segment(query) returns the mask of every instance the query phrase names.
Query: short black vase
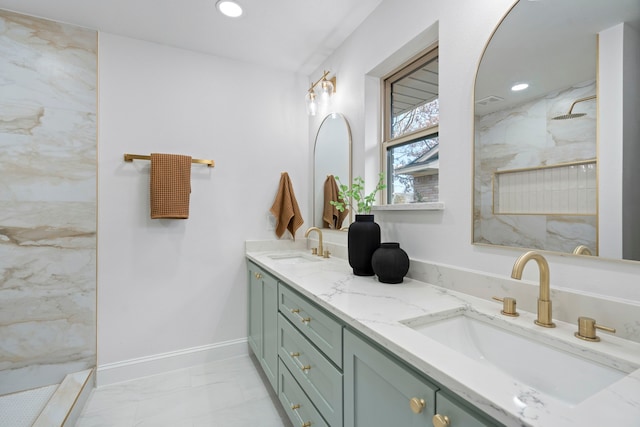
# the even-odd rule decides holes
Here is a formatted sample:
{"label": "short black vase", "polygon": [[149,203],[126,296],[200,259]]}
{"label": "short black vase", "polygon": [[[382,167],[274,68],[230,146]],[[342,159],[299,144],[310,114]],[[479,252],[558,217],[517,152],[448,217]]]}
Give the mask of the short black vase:
{"label": "short black vase", "polygon": [[380,246],[380,228],[378,224],[374,222],[374,215],[355,214],[355,221],[350,226],[348,232],[348,257],[349,263],[353,270],[353,273],[358,276],[374,276],[374,272],[371,261],[373,254]]}
{"label": "short black vase", "polygon": [[404,277],[408,272],[410,263],[407,253],[400,247],[399,243],[393,242],[383,243],[374,253],[372,257],[372,266],[375,273],[378,277],[379,282],[390,284],[395,284],[402,283]]}

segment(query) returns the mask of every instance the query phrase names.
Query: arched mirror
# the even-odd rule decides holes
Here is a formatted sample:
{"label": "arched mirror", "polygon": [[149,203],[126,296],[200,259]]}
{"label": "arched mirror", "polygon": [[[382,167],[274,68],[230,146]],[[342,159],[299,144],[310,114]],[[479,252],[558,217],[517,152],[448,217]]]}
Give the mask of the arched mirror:
{"label": "arched mirror", "polygon": [[487,45],[476,74],[475,96],[473,243],[545,250],[622,259],[640,260],[640,186],[640,174],[639,89],[640,63],[640,2],[636,0],[567,0],[541,1],[519,0],[499,25]]}
{"label": "arched mirror", "polygon": [[327,206],[329,200],[325,200],[325,193],[331,194],[327,187],[331,185],[331,181],[327,182],[330,177],[338,177],[342,183],[348,185],[351,181],[351,134],[349,124],[343,115],[336,113],[331,113],[323,119],[316,136],[314,151],[314,226],[321,228],[338,228],[348,225],[351,221],[351,212],[344,218],[328,222],[324,220],[331,218],[330,206]]}

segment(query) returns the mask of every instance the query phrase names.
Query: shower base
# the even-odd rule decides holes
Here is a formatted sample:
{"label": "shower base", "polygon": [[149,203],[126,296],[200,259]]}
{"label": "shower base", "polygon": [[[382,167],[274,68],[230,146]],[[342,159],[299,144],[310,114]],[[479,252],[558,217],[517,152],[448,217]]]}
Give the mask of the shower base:
{"label": "shower base", "polygon": [[0,397],[0,426],[23,427],[70,427],[74,425],[93,387],[94,369],[87,370],[67,375],[61,383],[6,395]]}

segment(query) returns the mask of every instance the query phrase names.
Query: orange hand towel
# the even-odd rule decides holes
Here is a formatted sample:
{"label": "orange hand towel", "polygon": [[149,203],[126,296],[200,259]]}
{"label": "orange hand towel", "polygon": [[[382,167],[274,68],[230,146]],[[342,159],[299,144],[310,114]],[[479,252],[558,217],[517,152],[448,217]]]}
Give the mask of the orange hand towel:
{"label": "orange hand towel", "polygon": [[340,229],[345,218],[348,215],[349,211],[346,207],[342,213],[334,206],[330,204],[330,201],[344,201],[339,196],[339,191],[338,186],[333,175],[328,175],[324,184],[324,198],[323,221],[323,228]]}
{"label": "orange hand towel", "polygon": [[288,229],[295,241],[295,231],[302,225],[304,221],[301,215],[289,176],[287,172],[283,172],[281,175],[279,186],[276,196],[270,211],[276,219],[276,225],[275,232],[279,239],[284,233]]}
{"label": "orange hand towel", "polygon": [[150,190],[151,218],[154,219],[166,218],[179,219],[187,219],[189,216],[189,202],[191,189],[190,185],[191,157],[182,155],[151,153]]}

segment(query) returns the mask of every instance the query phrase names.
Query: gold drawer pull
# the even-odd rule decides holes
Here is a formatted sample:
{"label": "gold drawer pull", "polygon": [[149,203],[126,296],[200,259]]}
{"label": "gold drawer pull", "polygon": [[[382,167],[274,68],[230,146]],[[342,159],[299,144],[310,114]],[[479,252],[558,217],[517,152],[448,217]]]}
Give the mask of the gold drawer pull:
{"label": "gold drawer pull", "polygon": [[310,427],[312,424],[312,422],[308,421],[301,425],[301,427]]}
{"label": "gold drawer pull", "polygon": [[257,279],[261,279],[263,277],[261,273],[255,273],[255,278]]}
{"label": "gold drawer pull", "polygon": [[445,415],[435,414],[432,419],[433,425],[435,427],[448,427],[452,424],[448,416]]}
{"label": "gold drawer pull", "polygon": [[302,323],[308,324],[311,320],[311,317],[306,317],[306,318],[299,315],[300,311],[300,309],[291,309],[290,312],[298,317]]}
{"label": "gold drawer pull", "polygon": [[302,372],[307,373],[311,368],[311,366],[309,365],[304,365],[302,362],[298,363],[298,361],[297,357],[301,356],[300,355],[300,354],[296,352],[297,353],[290,353],[291,357],[294,358],[294,362],[297,366]]}
{"label": "gold drawer pull", "polygon": [[302,406],[299,404],[295,404],[291,406],[292,411],[293,410],[296,410],[300,408]]}
{"label": "gold drawer pull", "polygon": [[414,397],[410,399],[410,407],[412,411],[416,414],[420,414],[424,409],[426,407],[426,403],[424,399],[420,399],[416,397]]}

